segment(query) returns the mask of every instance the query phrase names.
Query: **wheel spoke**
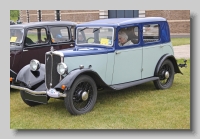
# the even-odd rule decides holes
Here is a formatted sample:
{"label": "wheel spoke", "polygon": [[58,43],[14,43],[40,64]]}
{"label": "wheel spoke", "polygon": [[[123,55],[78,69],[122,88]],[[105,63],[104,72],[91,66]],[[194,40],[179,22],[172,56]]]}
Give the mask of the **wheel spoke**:
{"label": "wheel spoke", "polygon": [[[90,83],[86,82],[82,82],[78,84],[74,92],[73,98],[73,102],[74,106],[77,110],[82,110],[86,109],[91,102],[93,93],[92,86],[91,87]],[[82,93],[86,91],[88,94],[88,99],[85,101],[82,100]]]}
{"label": "wheel spoke", "polygon": [[169,78],[166,79],[165,74],[167,72],[169,72],[169,75],[171,75],[171,67],[168,65],[163,65],[160,70],[159,74],[160,82],[162,85],[166,85],[169,81]]}

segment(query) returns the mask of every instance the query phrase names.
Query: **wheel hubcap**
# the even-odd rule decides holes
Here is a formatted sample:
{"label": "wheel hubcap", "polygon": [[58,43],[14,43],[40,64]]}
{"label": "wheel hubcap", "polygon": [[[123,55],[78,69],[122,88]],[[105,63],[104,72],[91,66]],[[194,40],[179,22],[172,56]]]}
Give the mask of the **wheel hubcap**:
{"label": "wheel hubcap", "polygon": [[88,99],[88,92],[84,91],[82,94],[82,100],[85,101]]}
{"label": "wheel hubcap", "polygon": [[165,73],[165,78],[168,79],[169,77],[169,72],[167,70]]}

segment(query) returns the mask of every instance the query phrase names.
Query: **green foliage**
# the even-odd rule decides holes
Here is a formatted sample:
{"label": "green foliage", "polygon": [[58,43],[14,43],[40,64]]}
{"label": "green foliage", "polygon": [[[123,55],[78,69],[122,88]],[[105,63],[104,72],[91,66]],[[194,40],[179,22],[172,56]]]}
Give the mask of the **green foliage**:
{"label": "green foliage", "polygon": [[190,38],[171,38],[172,45],[175,46],[185,45],[190,44]]}
{"label": "green foliage", "polygon": [[10,10],[10,20],[12,20],[16,22],[19,16],[19,10]]}

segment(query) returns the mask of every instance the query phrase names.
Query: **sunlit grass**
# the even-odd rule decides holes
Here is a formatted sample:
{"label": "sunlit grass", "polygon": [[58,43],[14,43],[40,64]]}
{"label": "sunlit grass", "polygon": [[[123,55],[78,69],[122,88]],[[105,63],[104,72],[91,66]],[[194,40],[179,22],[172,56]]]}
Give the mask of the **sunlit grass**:
{"label": "sunlit grass", "polygon": [[190,38],[171,38],[172,45],[175,46],[185,45],[190,44]]}
{"label": "sunlit grass", "polygon": [[[119,91],[115,91],[109,92],[110,91],[99,92],[98,95],[97,101],[94,108],[91,112],[78,116],[72,116],[65,108],[63,100],[51,99],[47,105],[41,105],[34,107],[30,107],[25,104],[21,99],[19,92],[15,90],[11,90],[10,97],[10,128],[13,129],[190,129],[190,60],[186,63],[188,64],[188,68],[180,68],[184,75],[176,74],[172,87],[166,90],[156,90],[152,82],[147,83],[129,88],[124,90]],[[178,60],[178,63],[182,63],[184,60]]]}

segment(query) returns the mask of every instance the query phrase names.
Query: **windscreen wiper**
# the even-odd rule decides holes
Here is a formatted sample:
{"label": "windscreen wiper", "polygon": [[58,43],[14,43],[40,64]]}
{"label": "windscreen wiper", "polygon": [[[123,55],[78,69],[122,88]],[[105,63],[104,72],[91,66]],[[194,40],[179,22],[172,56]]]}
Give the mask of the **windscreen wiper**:
{"label": "windscreen wiper", "polygon": [[96,27],[93,31],[93,33],[99,30],[101,27],[97,28]]}
{"label": "windscreen wiper", "polygon": [[78,31],[80,32],[88,28],[89,27],[86,27],[84,28]]}

